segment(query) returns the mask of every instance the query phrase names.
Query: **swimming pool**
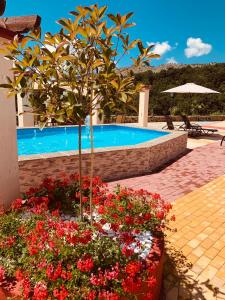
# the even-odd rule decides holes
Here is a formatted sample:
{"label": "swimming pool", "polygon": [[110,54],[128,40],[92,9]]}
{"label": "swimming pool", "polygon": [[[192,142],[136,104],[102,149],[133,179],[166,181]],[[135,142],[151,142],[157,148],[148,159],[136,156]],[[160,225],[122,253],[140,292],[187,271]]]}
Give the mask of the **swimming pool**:
{"label": "swimming pool", "polygon": [[[18,155],[29,155],[46,153],[61,152],[74,150],[78,150],[78,127],[74,126],[75,127],[65,127],[45,128],[42,130],[30,128],[28,129],[17,129]],[[125,126],[111,125],[99,125],[94,127],[94,148],[103,148],[125,146],[135,145],[159,138],[169,134],[168,132],[159,131]],[[82,149],[90,149],[90,144],[89,131],[88,127],[82,126]]]}

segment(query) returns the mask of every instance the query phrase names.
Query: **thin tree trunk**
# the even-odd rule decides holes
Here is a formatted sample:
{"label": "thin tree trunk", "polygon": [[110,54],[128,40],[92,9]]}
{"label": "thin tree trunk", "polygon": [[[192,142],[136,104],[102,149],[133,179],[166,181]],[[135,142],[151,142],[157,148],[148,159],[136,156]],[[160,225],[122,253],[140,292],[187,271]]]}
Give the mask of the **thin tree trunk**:
{"label": "thin tree trunk", "polygon": [[90,117],[90,135],[91,151],[90,160],[91,158],[90,165],[90,212],[91,226],[93,223],[93,207],[92,203],[93,195],[93,181],[94,163],[94,143],[93,126],[93,118],[92,111],[93,93],[93,89],[91,94]]}
{"label": "thin tree trunk", "polygon": [[83,220],[83,213],[82,200],[83,196],[82,189],[82,142],[81,144],[82,138],[82,130],[81,123],[79,123],[78,128],[78,138],[79,154],[79,181],[80,197],[80,218],[82,222]]}

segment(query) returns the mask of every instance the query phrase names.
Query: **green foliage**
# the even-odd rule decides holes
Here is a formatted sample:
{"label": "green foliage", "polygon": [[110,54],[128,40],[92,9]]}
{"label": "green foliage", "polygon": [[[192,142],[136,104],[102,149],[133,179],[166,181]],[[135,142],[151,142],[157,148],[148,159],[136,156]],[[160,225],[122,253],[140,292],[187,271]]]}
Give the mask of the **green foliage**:
{"label": "green foliage", "polygon": [[[178,115],[183,113],[190,115],[200,115],[221,114],[225,113],[225,97],[224,93],[225,89],[225,64],[217,64],[213,65],[204,65],[197,67],[185,66],[181,68],[170,68],[156,73],[149,71],[135,75],[137,81],[152,85],[152,90],[150,96],[150,113],[154,113],[156,115],[162,115],[169,114]],[[196,94],[192,95],[176,94],[172,98],[170,94],[160,94],[163,91],[189,82],[192,82],[222,92],[218,95],[208,94],[200,95]]]}
{"label": "green foliage", "polygon": [[158,57],[151,52],[152,46],[145,48],[140,40],[132,41],[127,33],[127,29],[135,25],[130,20],[132,13],[124,15],[118,14],[114,15],[110,14],[106,15],[107,6],[100,7],[96,4],[88,7],[80,6],[70,13],[74,18],[64,18],[58,21],[62,28],[59,33],[54,34],[48,33],[41,39],[40,31],[32,32],[22,38],[16,37],[12,43],[6,46],[5,56],[14,62],[14,69],[16,76],[13,80],[2,84],[1,87],[8,89],[10,94],[14,93],[28,96],[34,113],[40,116],[42,127],[50,119],[60,123],[66,122],[75,123],[82,123],[88,114],[92,115],[92,111],[97,105],[101,107],[99,114],[107,107],[111,110],[120,109],[132,102],[134,94],[138,92],[142,86],[136,82],[132,73],[124,76],[117,67],[120,60],[134,48],[139,49],[140,54],[132,60],[136,66],[148,65],[151,58]]}

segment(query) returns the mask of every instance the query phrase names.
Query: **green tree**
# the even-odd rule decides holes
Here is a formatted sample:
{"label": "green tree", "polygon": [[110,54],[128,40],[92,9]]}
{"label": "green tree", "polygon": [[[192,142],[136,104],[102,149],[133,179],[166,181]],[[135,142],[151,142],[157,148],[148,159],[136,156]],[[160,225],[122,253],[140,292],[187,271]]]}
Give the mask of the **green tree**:
{"label": "green tree", "polygon": [[96,4],[88,7],[78,6],[71,14],[73,18],[65,18],[58,21],[62,28],[58,34],[47,33],[42,41],[40,31],[32,32],[23,37],[17,37],[10,45],[6,46],[6,57],[14,62],[15,79],[8,78],[8,83],[0,85],[8,89],[10,94],[20,94],[28,97],[33,109],[33,113],[39,115],[42,127],[51,119],[57,122],[69,122],[73,124],[79,124],[79,166],[81,195],[80,196],[80,211],[82,219],[82,192],[81,127],[87,115],[90,115],[91,155],[91,168],[90,172],[91,182],[90,203],[91,217],[92,219],[92,188],[93,166],[93,129],[92,122],[93,110],[100,105],[100,115],[106,106],[113,110],[117,107],[131,106],[134,95],[142,88],[142,84],[136,82],[132,73],[124,74],[118,69],[117,65],[129,51],[137,47],[140,54],[132,59],[134,66],[148,65],[151,58],[158,57],[151,52],[152,46],[145,48],[140,40],[131,41],[127,29],[135,25],[130,20],[133,14],[120,15],[106,14],[107,6],[100,7]]}

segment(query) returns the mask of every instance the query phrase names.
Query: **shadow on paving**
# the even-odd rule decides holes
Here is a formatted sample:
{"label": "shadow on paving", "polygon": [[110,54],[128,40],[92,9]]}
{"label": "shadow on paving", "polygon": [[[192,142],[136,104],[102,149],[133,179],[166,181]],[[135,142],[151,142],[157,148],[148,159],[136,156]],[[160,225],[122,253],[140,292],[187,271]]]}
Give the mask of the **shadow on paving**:
{"label": "shadow on paving", "polygon": [[178,161],[184,157],[188,154],[194,150],[192,149],[187,148],[186,150],[175,158],[171,160],[170,160],[166,163],[165,163],[161,166],[156,168],[150,172],[149,171],[149,175],[151,174],[155,174],[160,172],[162,171],[177,161]]}
{"label": "shadow on paving", "polygon": [[200,140],[204,139],[203,140],[205,139],[213,141],[218,141],[222,139],[223,135],[221,134],[216,134],[212,135],[209,135],[192,138],[190,136],[189,139],[194,140]]}
{"label": "shadow on paving", "polygon": [[211,284],[209,280],[203,281],[200,279],[198,279],[193,271],[191,271],[192,265],[185,256],[182,251],[178,250],[168,242],[166,242],[166,252],[165,257],[163,279],[163,283],[161,295],[160,300],[211,300],[215,299],[216,300],[225,299],[225,294],[216,287]]}
{"label": "shadow on paving", "polygon": [[[146,172],[145,172],[142,174],[130,176],[123,177],[120,179],[118,180],[123,180],[135,178],[139,178],[145,176],[156,174],[162,171],[177,161],[184,157],[188,154],[193,151],[193,149],[189,149],[187,148],[186,150],[175,158],[170,160],[166,163],[165,163],[159,167],[156,168],[150,171]],[[115,180],[108,180],[107,183],[115,182]]]}

